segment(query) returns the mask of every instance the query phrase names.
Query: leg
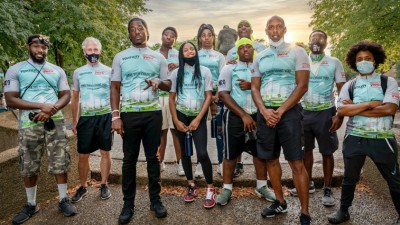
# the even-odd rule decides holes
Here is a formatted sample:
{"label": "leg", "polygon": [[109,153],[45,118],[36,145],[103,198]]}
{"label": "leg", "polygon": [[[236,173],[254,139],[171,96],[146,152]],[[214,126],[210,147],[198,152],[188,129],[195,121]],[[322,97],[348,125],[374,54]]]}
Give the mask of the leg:
{"label": "leg", "polygon": [[179,139],[177,133],[177,131],[175,129],[171,128],[170,130],[173,138],[173,142],[175,150],[176,157],[177,161],[181,160],[181,147],[179,143]]}
{"label": "leg", "polygon": [[101,156],[100,166],[101,172],[101,184],[107,184],[107,181],[110,173],[111,165],[111,158],[110,151],[102,150],[100,150]]}
{"label": "leg", "polygon": [[236,165],[237,159],[238,158],[230,160],[228,159],[224,159],[223,162],[223,183],[226,184],[232,184],[233,182],[233,173]]}
{"label": "leg", "polygon": [[[312,180],[312,170],[314,161],[313,154],[313,149],[305,149],[304,160],[304,166],[306,170],[310,181]],[[324,171],[325,173],[325,170]]]}
{"label": "leg", "polygon": [[161,131],[161,142],[158,148],[158,158],[161,163],[164,159],[167,142],[167,139],[168,129],[166,129]]}
{"label": "leg", "polygon": [[276,196],[276,199],[280,201],[279,202],[283,203],[284,201],[282,188],[281,181],[282,171],[281,166],[279,162],[279,159],[276,159],[272,160],[267,160],[267,165],[268,173],[270,176],[270,180]]}
{"label": "leg", "polygon": [[304,214],[309,215],[308,207],[309,199],[309,195],[308,191],[309,187],[309,181],[307,172],[305,168],[302,160],[288,160],[289,164],[292,170],[292,175],[294,184],[297,190],[297,191],[301,205],[301,212]]}
{"label": "leg", "polygon": [[89,154],[79,154],[78,169],[79,177],[81,186],[83,187],[87,187],[87,180],[90,169],[89,164]]}
{"label": "leg", "polygon": [[333,155],[323,155],[323,163],[324,181],[324,187],[331,187],[332,180],[334,167],[334,159]]}
{"label": "leg", "polygon": [[196,131],[193,132],[193,140],[196,147],[196,152],[198,160],[201,163],[206,182],[208,186],[213,187],[212,167],[210,158],[209,157],[207,150],[207,134],[206,119],[204,118],[203,117]]}

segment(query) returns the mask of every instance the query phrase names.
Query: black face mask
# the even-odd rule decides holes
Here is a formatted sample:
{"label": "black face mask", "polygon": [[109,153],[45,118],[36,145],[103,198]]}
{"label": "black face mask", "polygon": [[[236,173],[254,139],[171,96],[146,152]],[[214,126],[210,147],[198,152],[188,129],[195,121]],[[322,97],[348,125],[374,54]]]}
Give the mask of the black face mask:
{"label": "black face mask", "polygon": [[94,63],[98,62],[99,58],[100,58],[100,54],[96,54],[94,53],[92,54],[86,54],[85,56],[88,60],[90,63]]}
{"label": "black face mask", "polygon": [[195,56],[194,56],[190,58],[185,58],[184,56],[183,60],[184,62],[191,66],[193,66],[195,64],[196,60],[195,61]]}
{"label": "black face mask", "polygon": [[310,43],[309,45],[309,49],[310,49],[312,53],[316,54],[320,54],[323,53],[323,52],[325,48],[325,46],[320,44],[321,43]]}

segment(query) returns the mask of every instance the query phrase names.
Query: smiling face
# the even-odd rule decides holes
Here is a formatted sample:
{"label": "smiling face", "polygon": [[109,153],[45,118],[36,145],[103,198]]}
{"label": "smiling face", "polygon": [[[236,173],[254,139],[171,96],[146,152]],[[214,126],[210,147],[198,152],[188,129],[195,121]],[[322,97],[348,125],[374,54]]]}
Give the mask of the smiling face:
{"label": "smiling face", "polygon": [[250,39],[250,37],[253,32],[253,30],[251,28],[250,24],[249,24],[246,22],[241,22],[238,26],[237,32],[239,37],[239,39],[244,37]]}
{"label": "smiling face", "polygon": [[239,47],[237,52],[239,57],[239,60],[243,62],[252,62],[253,60],[254,48],[249,44],[244,44]]}
{"label": "smiling face", "polygon": [[184,43],[183,50],[183,54],[184,58],[191,58],[195,56],[196,56],[196,51],[194,46],[190,43],[186,43],[185,45]]}
{"label": "smiling face", "polygon": [[277,42],[283,38],[286,32],[286,28],[283,21],[281,19],[277,18],[273,18],[268,21],[265,31],[268,36],[272,41]]}
{"label": "smiling face", "polygon": [[33,61],[40,64],[44,62],[48,52],[48,48],[46,45],[38,43],[33,39],[31,44],[29,46],[28,44],[28,49],[30,57]]}
{"label": "smiling face", "polygon": [[146,28],[141,21],[137,20],[138,21],[132,21],[129,26],[128,31],[129,29],[129,36],[133,46],[138,47],[145,47],[147,42],[148,36],[148,34]]}

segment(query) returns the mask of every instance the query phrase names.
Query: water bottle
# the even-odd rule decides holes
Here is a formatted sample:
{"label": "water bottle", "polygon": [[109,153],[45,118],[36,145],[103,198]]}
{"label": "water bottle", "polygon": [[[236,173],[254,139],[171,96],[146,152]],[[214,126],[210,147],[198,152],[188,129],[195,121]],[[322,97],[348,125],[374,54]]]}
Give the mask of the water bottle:
{"label": "water bottle", "polygon": [[212,116],[211,123],[211,138],[216,138],[217,134],[217,123],[216,116]]}
{"label": "water bottle", "polygon": [[191,156],[193,151],[192,134],[189,130],[186,134],[185,141],[185,150],[187,154],[187,156]]}

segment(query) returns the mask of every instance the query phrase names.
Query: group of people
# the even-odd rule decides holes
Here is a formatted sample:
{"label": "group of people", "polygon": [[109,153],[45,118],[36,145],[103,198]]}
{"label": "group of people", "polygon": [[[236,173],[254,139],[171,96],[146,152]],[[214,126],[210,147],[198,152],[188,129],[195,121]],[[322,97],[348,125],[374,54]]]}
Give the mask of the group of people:
{"label": "group of people", "polygon": [[[400,174],[397,159],[397,146],[391,126],[400,100],[396,80],[374,72],[386,57],[383,48],[378,43],[363,41],[351,47],[346,58],[347,64],[360,75],[347,83],[343,67],[339,60],[324,53],[328,37],[324,31],[316,30],[309,35],[309,56],[302,47],[285,43],[286,28],[284,20],[276,15],[267,20],[265,31],[269,39],[268,49],[253,40],[251,23],[243,19],[237,26],[238,39],[226,56],[215,50],[216,36],[211,24],[202,24],[197,32],[198,48],[192,42],[183,42],[178,51],[173,48],[178,35],[175,27],[167,27],[162,32],[162,46],[155,52],[146,46],[149,35],[147,24],[143,19],[135,17],[128,22],[128,31],[132,46],[116,55],[110,68],[100,63],[101,43],[95,38],[86,38],[81,45],[88,64],[77,69],[73,74],[72,101],[73,131],[78,137],[80,187],[71,199],[67,195],[67,172],[70,166],[68,143],[61,110],[70,100],[70,91],[64,70],[45,60],[50,43],[45,35],[31,35],[27,42],[29,59],[10,67],[5,77],[5,95],[8,106],[19,109],[19,135],[20,171],[26,188],[27,204],[13,219],[14,225],[23,223],[39,210],[36,201],[37,179],[45,147],[48,154],[49,172],[55,175],[59,193],[59,207],[65,216],[76,215],[76,207],[71,204],[80,201],[87,193],[88,159],[91,152],[101,149],[101,182],[100,195],[102,199],[110,199],[111,193],[106,184],[111,166],[110,153],[114,132],[122,136],[124,156],[122,170],[123,207],[119,216],[119,224],[129,223],[134,213],[136,186],[136,167],[142,141],[147,163],[150,208],[158,219],[168,215],[160,196],[160,179],[168,129],[172,132],[178,165],[178,174],[186,176],[188,184],[183,198],[186,203],[195,201],[198,189],[193,176],[191,156],[195,153],[189,140],[193,140],[197,157],[197,167],[201,167],[207,186],[203,206],[208,209],[218,205],[225,206],[231,199],[235,172],[242,153],[246,152],[252,155],[256,173],[256,194],[273,203],[261,211],[262,217],[270,217],[287,212],[287,203],[284,198],[281,183],[282,170],[279,161],[281,149],[292,171],[294,187],[289,192],[300,199],[300,224],[310,224],[309,194],[316,191],[312,180],[313,152],[316,139],[323,158],[324,187],[321,202],[327,207],[335,204],[331,187],[334,164],[333,154],[338,148],[337,130],[342,124],[344,116],[349,116],[343,147],[345,169],[339,211],[328,217],[329,223],[338,224],[350,219],[349,210],[366,156],[372,159],[388,183],[395,208],[400,215]],[[218,171],[223,177],[223,186],[218,195],[213,184],[213,171],[207,148],[207,119],[210,113],[217,121],[216,141],[218,156]],[[334,87],[340,92],[336,110]],[[273,191],[266,186],[269,177]]]}

